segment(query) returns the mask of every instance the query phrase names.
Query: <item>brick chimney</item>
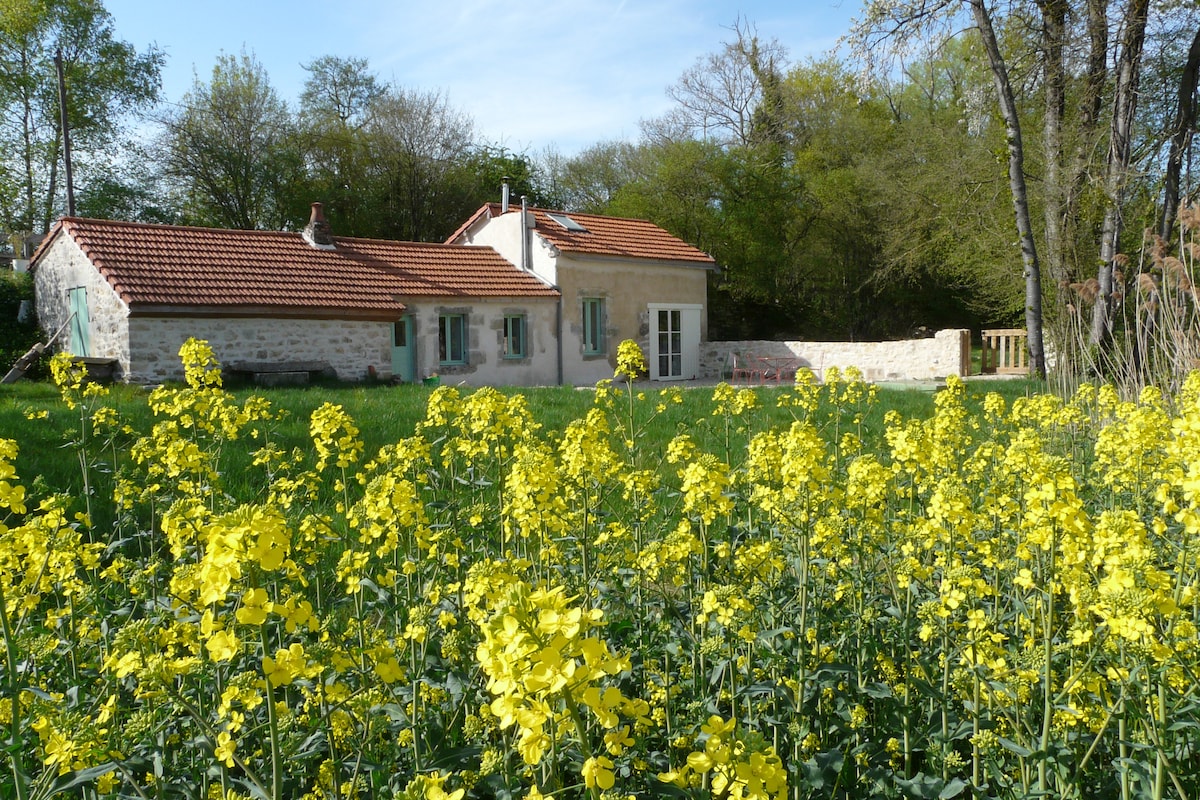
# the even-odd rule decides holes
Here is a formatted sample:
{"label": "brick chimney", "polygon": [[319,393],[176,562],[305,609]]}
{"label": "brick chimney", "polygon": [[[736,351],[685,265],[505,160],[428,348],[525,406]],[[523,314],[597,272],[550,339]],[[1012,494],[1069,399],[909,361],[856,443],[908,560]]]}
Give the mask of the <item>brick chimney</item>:
{"label": "brick chimney", "polygon": [[312,202],[311,207],[311,213],[310,220],[302,232],[302,236],[313,248],[328,250],[336,249],[331,228],[323,213],[323,205],[319,202]]}

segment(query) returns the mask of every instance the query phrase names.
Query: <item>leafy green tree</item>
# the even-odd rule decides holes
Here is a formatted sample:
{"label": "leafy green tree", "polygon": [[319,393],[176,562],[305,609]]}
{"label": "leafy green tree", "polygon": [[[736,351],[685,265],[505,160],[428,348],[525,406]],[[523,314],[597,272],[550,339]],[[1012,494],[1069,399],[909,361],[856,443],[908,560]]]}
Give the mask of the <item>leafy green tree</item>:
{"label": "leafy green tree", "polygon": [[148,177],[114,169],[93,177],[77,201],[76,207],[78,216],[102,219],[112,219],[165,224],[179,224],[184,221],[175,208],[164,200],[170,199],[155,192],[154,184]]}
{"label": "leafy green tree", "polygon": [[300,98],[301,114],[317,124],[335,121],[349,130],[359,130],[370,114],[373,103],[385,95],[385,88],[370,70],[367,59],[352,57],[346,58],[328,55],[317,58],[303,67],[309,74]]}
{"label": "leafy green tree", "polygon": [[1126,8],[1115,54],[1112,108],[1109,129],[1109,145],[1104,170],[1103,185],[1106,201],[1099,243],[1099,266],[1097,272],[1099,295],[1094,303],[1090,338],[1091,344],[1107,348],[1112,334],[1114,306],[1123,293],[1114,280],[1123,224],[1122,213],[1129,179],[1133,144],[1132,140],[1147,25],[1149,20],[1149,0],[1130,0]]}
{"label": "leafy green tree", "polygon": [[290,110],[271,85],[264,67],[249,53],[220,56],[207,83],[197,77],[177,110],[164,116],[164,173],[176,182],[181,193],[184,216],[189,222],[238,229],[281,229],[306,216],[304,202],[297,191],[303,182],[303,162]]}
{"label": "leafy green tree", "polygon": [[[18,273],[8,269],[0,271],[0,375],[5,373],[42,337],[34,309],[34,294],[32,278],[29,273]],[[20,319],[20,309],[24,302],[28,314],[24,319]],[[40,374],[39,364],[35,360],[31,376]]]}
{"label": "leafy green tree", "polygon": [[635,179],[633,160],[636,156],[637,145],[615,140],[593,144],[567,160],[552,154],[545,160],[548,174],[546,178],[554,198],[553,206],[585,213],[604,213],[623,187]]}
{"label": "leafy green tree", "polygon": [[474,150],[474,125],[469,117],[453,108],[441,93],[389,88],[388,92],[375,102],[369,120],[363,127],[369,197],[376,217],[376,226],[370,235],[410,241],[438,241],[451,233],[475,203],[469,164]]}
{"label": "leafy green tree", "polygon": [[482,144],[474,146],[466,157],[464,167],[470,178],[469,194],[467,200],[473,211],[485,202],[493,201],[498,197],[505,179],[509,181],[511,199],[518,204],[524,195],[531,205],[543,207],[560,207],[556,196],[549,193],[537,166],[529,156],[511,151],[502,146]]}
{"label": "leafy green tree", "polygon": [[792,184],[803,188],[799,203],[776,202],[783,214],[791,213],[796,234],[789,262],[784,268],[793,292],[801,301],[802,334],[858,339],[878,337],[912,325],[895,286],[887,286],[877,278],[887,267],[880,254],[884,232],[880,225],[882,209],[880,184],[888,180],[877,164],[895,143],[892,122],[877,99],[858,92],[856,78],[837,62],[831,60],[794,67],[774,93],[779,98],[769,112],[760,112],[766,140],[785,153]]}
{"label": "leafy green tree", "polygon": [[[1180,194],[1177,179],[1185,159],[1187,133],[1195,122],[1195,77],[1200,48],[1195,48],[1198,8],[1192,3],[1137,0],[1041,0],[1006,4],[976,0],[871,0],[854,31],[860,54],[870,63],[879,52],[911,52],[914,42],[940,46],[967,31],[986,57],[996,84],[991,96],[1006,130],[1010,188],[1026,280],[1025,312],[1035,369],[1041,366],[1032,334],[1040,324],[1039,252],[1045,255],[1045,268],[1060,301],[1046,314],[1055,327],[1059,367],[1107,371],[1126,368],[1112,359],[1122,305],[1131,290],[1133,277],[1116,268],[1130,248],[1141,249],[1141,228],[1168,229],[1162,220],[1175,210],[1145,211],[1158,195],[1170,206]],[[1041,148],[1024,148],[1024,137],[1041,130]],[[1155,70],[1152,82],[1143,80],[1146,70]],[[1160,196],[1158,175],[1165,175]],[[1041,226],[1033,217],[1040,207]]]}
{"label": "leafy green tree", "polygon": [[158,99],[163,54],[153,47],[142,53],[116,37],[113,20],[99,0],[3,0],[0,4],[0,224],[10,231],[46,231],[54,217],[63,210],[64,184],[60,166],[64,150],[59,116],[58,81],[53,58],[61,51],[76,182],[83,188],[111,162],[121,143],[121,122],[128,114],[150,108]]}
{"label": "leafy green tree", "polygon": [[[677,107],[661,119],[650,121],[647,133],[651,140],[690,138],[712,141],[727,146],[746,146],[761,138],[762,116],[769,111],[763,108],[764,92],[769,91],[778,80],[782,62],[786,59],[786,51],[777,40],[761,41],[749,25],[739,21],[734,27],[734,40],[723,44],[719,51],[702,56],[667,90]],[[777,95],[768,98],[767,107],[775,107],[779,99]]]}
{"label": "leafy green tree", "polygon": [[321,200],[335,231],[345,235],[368,235],[378,227],[368,192],[370,167],[365,128],[373,113],[374,107],[387,93],[387,89],[370,70],[366,59],[323,56],[304,66],[309,74],[300,98],[298,125],[303,148],[307,182],[312,200]]}
{"label": "leafy green tree", "polygon": [[[991,72],[977,57],[973,41],[956,40],[908,62],[904,81],[894,84],[878,81],[864,85],[856,69],[835,59],[789,66],[778,47],[744,37],[722,49],[724,63],[716,72],[751,98],[737,124],[714,125],[712,119],[735,120],[731,113],[705,115],[694,97],[684,114],[673,113],[649,126],[642,144],[622,154],[619,188],[603,206],[607,211],[649,218],[714,255],[722,269],[711,284],[710,330],[714,336],[734,338],[788,336],[861,339],[908,335],[920,327],[1011,325],[1023,312],[1021,275],[1011,269],[1012,226],[1009,200],[997,183],[996,158],[1005,148],[1005,129],[995,112]],[[680,123],[680,119],[709,120],[707,127]],[[731,97],[717,107],[742,108]]]}
{"label": "leafy green tree", "polygon": [[181,224],[183,219],[171,193],[165,184],[157,158],[150,143],[127,143],[123,149],[121,157],[103,165],[95,165],[87,182],[77,193],[76,206],[78,216],[166,224]]}
{"label": "leafy green tree", "polygon": [[326,204],[326,212],[336,232],[347,235],[428,241],[441,241],[482,203],[499,197],[503,178],[508,177],[514,197],[527,195],[534,204],[544,200],[533,164],[523,155],[475,141],[473,122],[439,94],[403,89],[378,81],[365,59],[324,56],[305,66],[310,74],[301,97],[298,123],[303,149],[308,194]]}
{"label": "leafy green tree", "polygon": [[[812,295],[798,290],[803,270],[797,269],[808,217],[804,176],[796,172],[788,149],[791,117],[786,117],[787,98],[780,70],[786,52],[776,41],[762,42],[740,23],[734,41],[696,62],[668,91],[679,105],[662,118],[645,123],[643,144],[633,153],[611,146],[585,153],[578,173],[590,179],[579,183],[592,190],[592,205],[603,198],[597,188],[611,195],[606,204],[610,211],[648,218],[713,255],[722,268],[711,284],[714,300],[709,326],[714,336],[754,336],[809,326],[804,320]],[[620,184],[614,193],[607,184]]]}
{"label": "leafy green tree", "polygon": [[722,239],[723,211],[718,190],[723,181],[722,175],[729,166],[724,149],[715,143],[686,139],[678,142],[668,141],[643,145],[628,154],[629,180],[619,187],[602,210],[620,216],[649,219],[678,236],[715,256]]}
{"label": "leafy green tree", "polygon": [[[871,226],[878,232],[880,270],[872,278],[884,292],[903,294],[907,302],[894,306],[891,313],[908,306],[909,326],[1006,327],[1019,324],[1024,312],[1022,276],[1013,269],[1011,203],[996,172],[998,154],[1005,152],[1004,128],[993,111],[988,70],[975,55],[976,44],[965,38],[948,42],[926,58],[910,62],[903,83],[878,83],[873,90],[873,103],[861,105],[886,115],[882,124],[887,133],[864,164],[874,202]],[[858,136],[848,131],[840,140]]]}
{"label": "leafy green tree", "polygon": [[856,26],[855,35],[860,51],[864,53],[896,43],[902,48],[913,39],[933,30],[939,31],[938,38],[945,38],[938,26],[959,26],[969,20],[977,34],[976,38],[993,78],[996,106],[1005,127],[1005,145],[1009,189],[1025,286],[1025,317],[1030,354],[1030,365],[1035,373],[1045,375],[1042,305],[1041,268],[1025,171],[1025,150],[1022,120],[1007,56],[1001,46],[1000,25],[1004,20],[986,0],[873,0],[865,6],[863,19]]}
{"label": "leafy green tree", "polygon": [[1200,27],[1196,27],[1176,84],[1177,90],[1174,106],[1174,112],[1166,129],[1170,133],[1158,230],[1160,237],[1165,240],[1171,240],[1180,194],[1180,181],[1184,161],[1190,148],[1191,136],[1197,125],[1197,90],[1200,83]]}

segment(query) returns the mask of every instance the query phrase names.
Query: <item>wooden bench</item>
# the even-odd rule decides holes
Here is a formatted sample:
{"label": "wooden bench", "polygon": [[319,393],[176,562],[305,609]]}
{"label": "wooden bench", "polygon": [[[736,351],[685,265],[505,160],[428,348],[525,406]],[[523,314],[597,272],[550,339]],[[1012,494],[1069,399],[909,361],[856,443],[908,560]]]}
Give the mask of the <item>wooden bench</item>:
{"label": "wooden bench", "polygon": [[1027,333],[1026,329],[992,329],[982,331],[983,344],[981,362],[981,373],[988,374],[1028,375],[1029,370]]}
{"label": "wooden bench", "polygon": [[328,362],[320,361],[286,361],[284,362],[233,362],[226,367],[227,374],[235,380],[249,380],[261,387],[304,385],[315,379],[336,379],[336,372]]}

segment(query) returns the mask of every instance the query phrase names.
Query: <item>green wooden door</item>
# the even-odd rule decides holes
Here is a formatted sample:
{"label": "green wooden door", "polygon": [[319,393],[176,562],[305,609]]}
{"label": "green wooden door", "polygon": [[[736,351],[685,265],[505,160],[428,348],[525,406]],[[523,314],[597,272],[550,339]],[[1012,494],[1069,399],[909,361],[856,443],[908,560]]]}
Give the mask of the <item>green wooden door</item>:
{"label": "green wooden door", "polygon": [[88,311],[86,287],[78,287],[69,290],[69,303],[72,316],[70,327],[70,347],[72,354],[82,357],[89,357],[91,353],[90,332],[90,317]]}
{"label": "green wooden door", "polygon": [[394,323],[394,329],[392,355],[392,371],[394,377],[406,383],[412,383],[415,377],[415,348],[413,344],[413,318],[409,314]]}

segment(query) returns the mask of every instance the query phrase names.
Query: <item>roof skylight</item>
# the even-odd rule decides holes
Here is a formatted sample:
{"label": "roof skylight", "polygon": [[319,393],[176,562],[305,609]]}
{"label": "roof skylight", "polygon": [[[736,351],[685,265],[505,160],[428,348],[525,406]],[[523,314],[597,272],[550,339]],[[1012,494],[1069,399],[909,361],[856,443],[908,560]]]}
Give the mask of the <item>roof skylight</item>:
{"label": "roof skylight", "polygon": [[572,232],[588,232],[587,228],[572,218],[564,214],[557,214],[551,213],[546,215],[556,223],[566,230]]}

